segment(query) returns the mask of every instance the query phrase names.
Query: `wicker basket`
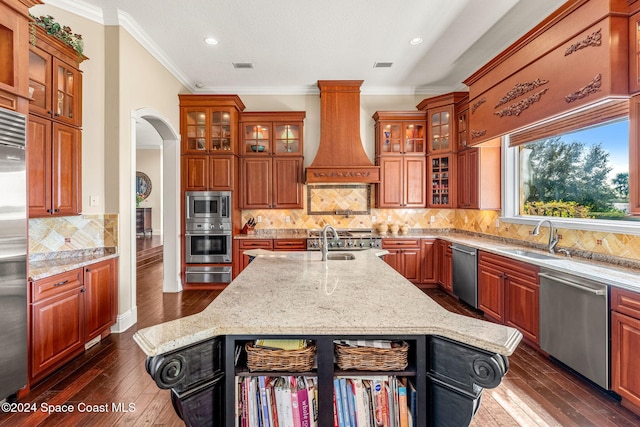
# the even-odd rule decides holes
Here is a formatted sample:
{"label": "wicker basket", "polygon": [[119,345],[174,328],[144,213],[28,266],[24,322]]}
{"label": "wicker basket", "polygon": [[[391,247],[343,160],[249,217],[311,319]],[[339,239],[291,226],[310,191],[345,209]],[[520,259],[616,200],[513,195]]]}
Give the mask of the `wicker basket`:
{"label": "wicker basket", "polygon": [[403,341],[401,342],[393,342],[391,348],[359,347],[353,347],[342,344],[335,343],[336,360],[339,368],[343,370],[353,369],[355,370],[378,371],[396,371],[405,369],[408,364],[407,358],[409,346],[407,342]]}
{"label": "wicker basket", "polygon": [[259,371],[277,371],[300,372],[309,371],[313,368],[316,349],[315,344],[308,344],[306,348],[295,350],[268,349],[256,347],[251,343],[246,343],[245,348],[247,355],[247,365],[250,372]]}

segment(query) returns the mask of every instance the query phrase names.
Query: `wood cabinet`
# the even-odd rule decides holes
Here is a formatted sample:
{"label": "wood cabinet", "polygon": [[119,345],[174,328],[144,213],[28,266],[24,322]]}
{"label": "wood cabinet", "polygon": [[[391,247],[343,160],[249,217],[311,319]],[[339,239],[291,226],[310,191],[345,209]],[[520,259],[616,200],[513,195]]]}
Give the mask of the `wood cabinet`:
{"label": "wood cabinet", "polygon": [[32,114],[29,119],[27,138],[27,164],[29,187],[28,196],[30,217],[42,217],[54,215],[64,216],[81,214],[81,133],[79,129]]}
{"label": "wood cabinet", "polygon": [[302,208],[303,168],[303,122],[306,112],[253,112],[242,114],[240,119],[242,156],[241,169],[240,207],[246,209],[295,208]]}
{"label": "wood cabinet", "polygon": [[420,208],[426,206],[426,130],[425,113],[420,111],[408,112],[398,112],[378,111],[372,116],[376,122],[375,129],[376,165],[380,167],[380,183],[376,185],[376,207],[381,208]]}
{"label": "wood cabinet", "polygon": [[29,185],[29,217],[39,217],[55,215],[64,216],[81,214],[82,208],[81,134],[82,116],[82,75],[79,69],[80,62],[86,58],[79,56],[76,51],[59,40],[46,34],[39,26],[34,26],[36,45],[29,45],[29,88],[34,91],[29,107],[30,115],[29,119],[27,153],[27,166]]}
{"label": "wood cabinet", "polygon": [[233,272],[234,278],[244,270],[250,261],[249,256],[243,254],[246,250],[257,249],[273,250],[273,239],[236,239],[234,247],[235,247],[233,261]]}
{"label": "wood cabinet", "polygon": [[236,171],[235,165],[237,161],[235,155],[182,155],[182,166],[183,186],[185,191],[234,191],[234,171]]}
{"label": "wood cabinet", "polygon": [[15,111],[26,115],[28,111],[28,102],[29,96],[27,76],[28,72],[28,46],[30,34],[29,25],[30,21],[28,9],[33,6],[42,2],[38,0],[0,0],[0,65],[0,107]]}
{"label": "wood cabinet", "polygon": [[147,231],[151,236],[153,231],[152,226],[152,208],[136,208],[136,234],[141,234],[146,236]]}
{"label": "wood cabinet", "polygon": [[640,359],[638,355],[640,348],[640,294],[623,289],[612,287],[611,292],[611,388],[622,397],[622,404],[640,415],[640,378],[638,374],[640,370]]}
{"label": "wood cabinet", "polygon": [[428,207],[449,208],[455,207],[457,203],[457,186],[456,177],[457,157],[454,153],[444,155],[431,155],[427,157],[428,171],[428,191],[429,197]]}
{"label": "wood cabinet", "polygon": [[449,293],[453,293],[452,284],[452,250],[449,242],[441,239],[436,240],[437,247],[436,248],[437,277],[437,281],[440,286]]}
{"label": "wood cabinet", "polygon": [[529,342],[535,345],[539,345],[539,290],[538,267],[508,258],[482,251],[479,251],[478,274],[478,299],[479,309],[483,311],[486,317],[503,324],[517,328]]}
{"label": "wood cabinet", "polygon": [[111,259],[92,264],[84,268],[85,304],[85,343],[109,331],[110,327],[116,322],[117,312],[117,263],[116,259]]}
{"label": "wood cabinet", "polygon": [[84,281],[82,268],[70,271],[31,283],[30,324],[30,363],[29,372],[30,384],[35,383],[62,364],[83,351],[85,340],[85,327],[84,322],[85,312]]}
{"label": "wood cabinet", "polygon": [[400,239],[386,238],[382,240],[382,248],[389,251],[389,254],[383,256],[384,261],[410,281],[415,284],[421,283],[421,263],[422,263],[420,239]]}
{"label": "wood cabinet", "polygon": [[420,283],[421,287],[429,288],[437,283],[437,271],[436,267],[437,253],[437,239],[421,239],[421,250],[420,248],[421,256],[420,274],[421,278]]}
{"label": "wood cabinet", "polygon": [[276,251],[306,251],[307,245],[306,238],[292,238],[288,239],[273,239],[273,249]]}
{"label": "wood cabinet", "polygon": [[495,139],[471,148],[460,151],[457,156],[457,203],[459,208],[488,210],[493,209],[500,209],[501,205],[501,156],[500,139]]}
{"label": "wood cabinet", "polygon": [[29,383],[32,385],[42,380],[50,373],[84,351],[85,343],[99,336],[107,336],[117,317],[117,259],[110,259],[39,280],[30,283],[29,305],[28,309],[30,321],[29,334]]}

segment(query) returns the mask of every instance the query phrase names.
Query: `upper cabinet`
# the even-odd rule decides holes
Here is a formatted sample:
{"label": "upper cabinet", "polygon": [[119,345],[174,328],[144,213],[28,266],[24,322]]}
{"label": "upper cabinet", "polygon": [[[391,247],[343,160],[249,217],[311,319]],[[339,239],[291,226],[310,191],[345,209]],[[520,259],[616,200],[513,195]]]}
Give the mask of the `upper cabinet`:
{"label": "upper cabinet", "polygon": [[273,155],[294,156],[303,156],[303,122],[306,112],[250,112],[242,114],[240,118],[241,140],[241,155],[246,156],[269,156]]}
{"label": "upper cabinet", "polygon": [[245,107],[239,97],[235,95],[179,95],[181,115],[182,154],[238,154],[238,140],[237,131],[238,115]]}
{"label": "upper cabinet", "polygon": [[29,45],[28,85],[31,96],[29,107],[29,117],[27,153],[27,168],[29,183],[29,217],[35,217],[79,215],[82,210],[81,196],[82,170],[81,126],[82,122],[82,74],[79,68],[80,62],[86,59],[69,46],[47,33],[37,25],[33,27],[35,34],[35,45]]}
{"label": "upper cabinet", "polygon": [[428,154],[434,154],[449,153],[457,151],[457,140],[458,136],[456,123],[457,119],[456,106],[469,95],[465,92],[454,92],[447,94],[425,99],[416,107],[423,112],[426,110],[428,131],[428,141],[427,150]]}
{"label": "upper cabinet", "polygon": [[376,156],[387,155],[398,155],[402,154],[413,155],[424,155],[426,152],[426,114],[422,111],[399,112],[379,111],[372,116],[375,121]]}
{"label": "upper cabinet", "polygon": [[26,114],[28,113],[28,103],[29,95],[27,78],[28,70],[28,46],[30,35],[29,24],[30,20],[28,8],[43,2],[36,0],[0,0],[0,65],[0,107]]}

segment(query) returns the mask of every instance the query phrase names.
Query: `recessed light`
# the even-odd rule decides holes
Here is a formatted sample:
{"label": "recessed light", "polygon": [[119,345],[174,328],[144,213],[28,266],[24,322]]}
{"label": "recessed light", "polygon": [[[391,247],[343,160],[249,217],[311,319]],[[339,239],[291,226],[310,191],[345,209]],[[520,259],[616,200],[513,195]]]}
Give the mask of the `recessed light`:
{"label": "recessed light", "polygon": [[423,39],[419,37],[415,37],[410,40],[410,44],[415,45],[421,44],[423,41]]}
{"label": "recessed light", "polygon": [[214,45],[218,44],[218,42],[215,38],[211,37],[206,37],[204,40],[204,42],[210,45]]}

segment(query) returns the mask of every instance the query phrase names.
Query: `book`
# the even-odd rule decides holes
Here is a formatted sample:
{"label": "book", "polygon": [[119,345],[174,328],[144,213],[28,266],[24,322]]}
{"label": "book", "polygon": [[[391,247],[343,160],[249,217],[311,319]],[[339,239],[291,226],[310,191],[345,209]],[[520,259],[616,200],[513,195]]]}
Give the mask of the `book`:
{"label": "book", "polygon": [[367,397],[367,393],[362,380],[360,379],[352,379],[351,383],[355,400],[356,423],[357,427],[371,427],[368,407],[369,403]]}
{"label": "book", "polygon": [[295,376],[290,376],[288,381],[289,381],[291,393],[291,404],[292,408],[293,420],[294,427],[301,427],[301,423],[300,414],[298,394],[297,383]]}
{"label": "book", "polygon": [[346,378],[340,378],[339,381],[340,389],[344,419],[344,427],[354,427],[351,421],[351,412],[349,406],[349,400],[350,400],[348,392],[346,385]]}
{"label": "book", "polygon": [[307,347],[307,341],[303,339],[256,339],[254,346],[256,347],[270,349],[293,350],[299,350],[303,349]]}
{"label": "book", "polygon": [[279,377],[276,381],[274,386],[276,397],[276,404],[278,419],[279,427],[295,427],[294,424],[291,402],[291,394],[290,385],[287,377]]}
{"label": "book", "polygon": [[408,407],[407,392],[407,388],[404,384],[400,383],[398,386],[398,402],[399,424],[400,427],[409,427],[408,420]]}
{"label": "book", "polygon": [[334,394],[336,405],[338,421],[338,427],[345,427],[344,414],[342,404],[342,395],[340,387],[340,381],[337,377],[334,380]]}
{"label": "book", "polygon": [[311,418],[310,401],[308,395],[308,391],[306,387],[306,383],[303,377],[298,377],[297,380],[298,400],[299,404],[299,413],[300,415],[301,427],[311,427]]}
{"label": "book", "polygon": [[351,427],[357,427],[356,413],[355,400],[355,396],[352,385],[352,379],[345,379],[345,384],[347,399],[349,414],[349,421]]}
{"label": "book", "polygon": [[310,422],[311,427],[318,427],[318,407],[317,388],[315,384],[317,378],[313,377],[303,377],[305,381],[308,395],[310,403],[311,423]]}
{"label": "book", "polygon": [[408,390],[409,410],[410,416],[413,422],[408,425],[411,427],[416,427],[415,424],[417,417],[417,395],[415,386],[411,380],[408,380]]}
{"label": "book", "polygon": [[259,388],[260,415],[262,421],[261,426],[264,427],[271,427],[269,414],[270,410],[270,403],[267,396],[266,383],[267,377],[263,376],[258,376]]}

